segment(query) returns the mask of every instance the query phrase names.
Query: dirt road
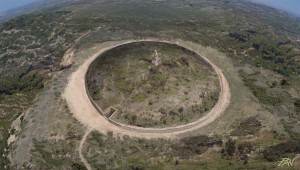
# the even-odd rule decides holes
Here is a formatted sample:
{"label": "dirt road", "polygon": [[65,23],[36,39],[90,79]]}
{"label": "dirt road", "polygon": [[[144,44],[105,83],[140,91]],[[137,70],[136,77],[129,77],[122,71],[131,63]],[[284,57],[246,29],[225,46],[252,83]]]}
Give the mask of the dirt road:
{"label": "dirt road", "polygon": [[[88,95],[86,91],[85,80],[85,75],[90,65],[99,55],[105,51],[126,43],[136,42],[136,40],[128,40],[126,41],[118,41],[110,43],[102,44],[100,48],[99,52],[90,57],[86,59],[82,65],[69,77],[69,80],[64,92],[64,97],[66,100],[71,111],[76,119],[91,129],[97,130],[103,133],[110,131],[114,132],[114,134],[128,135],[131,136],[149,138],[173,138],[180,134],[186,133],[200,128],[207,125],[217,119],[226,109],[229,105],[231,95],[229,85],[227,81],[220,68],[218,67],[202,54],[196,51],[192,48],[188,42],[180,41],[161,41],[159,42],[164,42],[178,45],[193,51],[197,53],[207,62],[211,65],[217,74],[219,78],[220,84],[220,95],[218,101],[212,110],[203,117],[196,121],[188,124],[174,127],[162,128],[144,128],[127,125],[113,122],[109,121],[105,117],[101,116],[90,100]],[[147,39],[145,40],[137,40],[140,41],[158,41],[153,39]]]}
{"label": "dirt road", "polygon": [[80,142],[80,144],[78,148],[79,155],[81,160],[84,164],[87,169],[87,170],[91,170],[92,169],[91,167],[85,158],[82,153],[83,146],[88,136],[91,132],[93,129],[90,129],[86,131],[86,132],[82,138]]}

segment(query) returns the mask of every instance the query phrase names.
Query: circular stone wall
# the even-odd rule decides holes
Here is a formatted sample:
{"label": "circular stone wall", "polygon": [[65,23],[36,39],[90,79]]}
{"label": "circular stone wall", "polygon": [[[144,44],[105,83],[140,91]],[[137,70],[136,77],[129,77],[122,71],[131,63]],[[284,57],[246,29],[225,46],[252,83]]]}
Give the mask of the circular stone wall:
{"label": "circular stone wall", "polygon": [[[197,54],[189,50],[174,44],[146,41],[148,42],[137,42],[125,44],[111,49],[103,53],[95,59],[89,68],[86,77],[87,90],[97,108],[101,111],[114,122],[118,122],[135,126],[146,127],[170,127],[187,124],[195,121],[206,115],[214,106],[217,103],[220,91],[220,84],[218,75],[214,72],[213,68]],[[114,108],[118,111],[113,112]]]}

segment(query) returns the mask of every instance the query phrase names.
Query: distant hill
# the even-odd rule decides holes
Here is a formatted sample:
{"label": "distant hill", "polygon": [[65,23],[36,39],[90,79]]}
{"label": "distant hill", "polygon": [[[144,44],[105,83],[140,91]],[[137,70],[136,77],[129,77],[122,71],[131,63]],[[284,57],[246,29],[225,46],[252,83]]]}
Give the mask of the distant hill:
{"label": "distant hill", "polygon": [[41,1],[40,1],[28,4],[20,7],[14,8],[5,12],[6,13],[1,12],[3,13],[0,12],[0,23],[7,21],[9,21],[8,20],[21,15],[43,10],[55,7],[56,5],[70,1],[71,0],[50,0],[52,1],[47,0],[43,0]]}

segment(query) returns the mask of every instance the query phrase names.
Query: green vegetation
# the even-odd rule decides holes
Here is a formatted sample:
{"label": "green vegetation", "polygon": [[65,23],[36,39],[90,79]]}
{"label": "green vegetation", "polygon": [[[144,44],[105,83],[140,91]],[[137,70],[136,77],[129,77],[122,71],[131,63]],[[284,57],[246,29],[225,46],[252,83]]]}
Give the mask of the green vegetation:
{"label": "green vegetation", "polygon": [[[132,138],[125,136],[116,138],[110,134],[106,135],[94,131],[89,136],[84,146],[83,153],[85,157],[93,168],[97,169],[160,169],[164,170],[173,169],[258,169],[262,168],[269,169],[277,166],[277,162],[267,163],[263,155],[253,154],[256,148],[250,142],[238,142],[231,139],[225,140],[218,136],[209,137],[205,135],[194,136],[181,139],[177,141],[173,141],[161,139],[155,139],[149,140],[136,138]],[[213,146],[219,150],[212,150]],[[252,157],[248,157],[248,155],[252,155]]]}
{"label": "green vegetation", "polygon": [[222,151],[223,155],[221,156],[226,157],[227,157],[228,160],[228,156],[230,158],[234,156],[236,147],[236,142],[230,139],[226,142],[225,147]]}
{"label": "green vegetation", "polygon": [[[299,57],[300,33],[299,18],[282,13],[267,7],[250,4],[244,1],[219,0],[201,1],[117,1],[105,1],[87,0],[89,1],[72,2],[56,6],[55,9],[22,15],[0,25],[0,112],[0,139],[0,155],[7,155],[7,137],[15,130],[8,130],[12,121],[30,106],[40,88],[47,82],[47,75],[60,69],[59,64],[64,53],[73,43],[75,38],[87,31],[92,30],[89,36],[85,37],[76,48],[81,52],[86,52],[97,43],[115,40],[155,37],[163,39],[181,39],[218,49],[234,60],[235,68],[225,68],[224,72],[250,64],[252,68],[256,69],[255,73],[241,72],[240,75],[244,83],[256,98],[250,103],[262,104],[261,111],[249,104],[249,109],[254,110],[252,114],[268,112],[286,121],[282,123],[287,134],[283,132],[277,133],[263,132],[261,137],[257,133],[261,128],[268,129],[271,123],[274,128],[282,126],[272,122],[268,124],[266,120],[258,121],[254,116],[247,119],[238,119],[237,128],[230,133],[240,138],[236,140],[231,139],[221,144],[220,137],[211,137],[203,136],[180,140],[177,144],[166,140],[123,139],[115,138],[110,135],[92,133],[86,145],[85,155],[94,168],[105,169],[111,168],[118,169],[267,169],[276,168],[277,162],[282,156],[291,157],[299,153],[299,115],[300,111],[299,80],[300,69]],[[192,62],[186,62],[184,57],[177,60],[163,60],[162,65],[180,76],[174,82],[175,86],[164,88],[169,83],[160,68],[154,71],[150,77],[156,80],[145,86],[145,91],[135,90],[135,86],[143,86],[143,82],[132,85],[132,80],[125,78],[141,71],[135,69],[131,72],[124,72],[126,64],[122,66],[115,65],[113,76],[117,79],[109,79],[112,83],[101,86],[100,79],[95,82],[89,82],[89,89],[96,101],[103,101],[103,107],[117,104],[122,104],[122,100],[116,100],[116,96],[132,98],[136,104],[143,104],[153,106],[164,97],[148,100],[149,94],[161,93],[175,97],[180,94],[180,103],[190,100],[188,90],[181,90],[176,84],[192,88],[195,84],[195,77],[204,81],[211,73],[202,69],[195,69],[191,72],[185,71],[179,68],[188,63],[188,67],[192,68]],[[78,143],[49,140],[41,141],[35,140],[33,145],[37,148],[32,151],[32,162],[39,169],[85,169],[76,156],[75,149]],[[216,99],[216,94],[208,93],[203,99],[204,106],[194,103],[191,109],[181,106],[174,108],[157,107],[157,111],[163,115],[156,120],[146,113],[140,113],[147,116],[143,119],[129,111],[120,112],[125,119],[138,126],[155,126],[179,121],[183,122],[194,119],[189,113],[201,113],[211,107]],[[151,61],[152,50],[139,58],[141,62],[133,63],[147,69]],[[105,87],[110,96],[104,98],[98,91]],[[65,155],[69,152],[73,153],[71,158],[58,158],[57,155]],[[9,162],[1,157],[0,166],[4,168]],[[245,135],[255,135],[247,143]],[[231,85],[236,93],[240,91],[233,83]],[[174,51],[166,49],[167,55],[173,55]],[[74,139],[74,133],[70,132],[67,137]],[[244,116],[249,113],[238,112]],[[247,92],[241,90],[241,96]],[[118,92],[112,96],[112,91]],[[212,149],[213,145],[217,147]]]}
{"label": "green vegetation", "polygon": [[184,138],[181,140],[179,144],[177,143],[173,145],[173,156],[190,157],[194,155],[198,155],[204,153],[209,148],[215,146],[222,146],[222,142],[221,138],[217,136],[209,137],[205,135],[199,135],[201,136],[196,136]]}
{"label": "green vegetation", "polygon": [[237,129],[232,132],[231,133],[232,136],[240,136],[253,135],[257,133],[261,128],[261,124],[255,117],[252,117],[248,118],[241,122],[237,128]]}
{"label": "green vegetation", "polygon": [[[1,104],[0,111],[0,119],[1,117],[0,126],[0,136],[1,140],[0,145],[0,154],[5,155],[4,160],[1,156],[0,163],[2,167],[6,166],[9,162],[5,159],[8,151],[7,144],[7,140],[10,135],[14,133],[14,131],[9,132],[10,128],[10,125],[14,119],[18,117],[21,113],[25,111],[25,108],[29,107],[34,99],[39,89],[43,88],[43,83],[44,77],[37,71],[33,71],[31,67],[22,67],[13,70],[2,76],[0,80],[0,106]],[[3,150],[6,149],[6,151]]]}
{"label": "green vegetation", "polygon": [[141,93],[137,95],[136,95],[134,99],[134,101],[139,102],[143,102],[144,101],[146,96],[144,95],[146,94]]}
{"label": "green vegetation", "polygon": [[12,19],[0,25],[0,95],[0,116],[1,120],[0,125],[0,139],[1,137],[0,152],[1,156],[0,161],[1,167],[8,166],[9,162],[6,158],[9,150],[7,144],[7,140],[10,134],[14,133],[14,130],[9,132],[12,121],[17,118],[20,114],[24,112],[32,105],[34,100],[40,89],[42,89],[49,79],[48,73],[55,71],[60,69],[59,63],[60,63],[64,53],[72,44],[76,36],[76,33],[64,28],[63,22],[66,16],[70,12],[62,11],[55,12],[44,12],[22,15]]}
{"label": "green vegetation", "polygon": [[276,96],[272,96],[267,93],[267,89],[263,87],[259,86],[255,84],[256,80],[250,76],[246,74],[246,73],[242,71],[244,70],[240,70],[240,75],[242,78],[246,86],[249,87],[252,92],[259,100],[262,104],[266,104],[275,106],[281,103],[281,98]]}
{"label": "green vegetation", "polygon": [[[166,126],[182,124],[195,120],[202,116],[212,108],[218,100],[219,90],[218,78],[210,66],[206,63],[196,54],[186,49],[171,44],[155,42],[138,42],[120,46],[106,52],[97,58],[88,70],[87,79],[87,83],[89,91],[93,99],[98,103],[101,108],[105,109],[110,106],[117,108],[118,112],[112,117],[116,120],[133,125],[143,127]],[[158,51],[160,59],[158,66],[154,66],[151,61],[155,49]]]}
{"label": "green vegetation", "polygon": [[57,65],[66,50],[74,40],[75,36],[72,30],[67,30],[59,23],[63,22],[66,16],[70,12],[64,11],[59,12],[41,13],[22,15],[0,25],[0,34],[1,38],[0,43],[0,54],[5,56],[0,58],[0,65],[8,68],[12,68],[14,64],[21,65],[20,62],[24,62],[28,63],[33,62],[33,67],[39,67],[46,68],[50,65]]}
{"label": "green vegetation", "polygon": [[40,73],[36,71],[32,71],[32,66],[28,67],[24,67],[17,69],[14,70],[8,73],[11,73],[7,75],[3,75],[3,76],[0,81],[0,95],[8,95],[12,94],[16,92],[29,91],[31,90],[43,88],[43,77]]}
{"label": "green vegetation", "polygon": [[[1,148],[0,153],[1,155],[5,155],[5,157],[7,153],[8,155],[8,152],[3,149],[7,149],[7,140],[2,140],[4,139],[8,139],[9,137],[9,133],[7,129],[8,127],[9,129],[10,122],[6,121],[1,121],[0,124],[1,122],[0,133],[2,141],[1,139],[0,144],[0,150]],[[2,159],[4,158],[0,159],[0,166],[4,167],[5,166],[9,164],[9,162],[6,158]]]}
{"label": "green vegetation", "polygon": [[85,169],[85,166],[81,163],[77,161],[75,161],[73,157],[76,153],[76,151],[77,143],[68,139],[70,141],[66,142],[59,140],[61,141],[38,141],[34,139],[33,141],[34,145],[34,150],[32,150],[32,154],[35,156],[36,166],[40,168],[41,169],[56,169],[56,168],[60,169],[66,167],[72,167],[72,169]]}
{"label": "green vegetation", "polygon": [[218,136],[213,137],[201,136],[186,138],[179,141],[172,141],[160,139],[153,140],[149,140],[134,138],[130,138],[127,136],[120,138],[115,138],[111,135],[104,135],[94,131],[90,135],[87,140],[88,145],[85,145],[83,152],[85,156],[89,162],[94,168],[111,169],[134,169],[138,167],[141,169],[169,169],[168,166],[175,166],[178,164],[178,160],[183,161],[186,159],[191,158],[206,151],[210,147],[214,145],[222,146],[222,141]]}
{"label": "green vegetation", "polygon": [[281,159],[286,157],[289,158],[294,158],[298,153],[299,155],[300,147],[300,133],[293,131],[293,125],[292,125],[287,122],[283,121],[282,123],[283,123],[285,130],[290,136],[291,139],[285,142],[274,145],[269,147],[263,151],[263,156],[266,160],[271,161],[276,161],[281,160]]}
{"label": "green vegetation", "polygon": [[296,99],[294,103],[295,109],[296,112],[300,113],[300,99]]}
{"label": "green vegetation", "polygon": [[7,146],[7,141],[8,137],[12,134],[16,134],[14,129],[10,129],[10,126],[13,120],[17,118],[21,113],[25,111],[25,109],[32,105],[38,90],[32,90],[26,92],[18,93],[10,95],[0,95],[0,113],[1,111],[0,118],[0,139],[1,137],[0,146],[0,154],[3,155],[0,160],[0,166],[4,167],[5,166],[9,165],[10,162],[8,161],[7,156],[9,150],[9,146]]}
{"label": "green vegetation", "polygon": [[284,143],[283,143],[273,146],[270,147],[266,149],[263,153],[265,159],[269,161],[277,161],[282,159],[283,158],[294,158],[296,154],[299,154],[300,146],[300,142],[298,141],[289,141]]}
{"label": "green vegetation", "polygon": [[229,33],[230,38],[226,39],[229,48],[236,49],[236,52],[241,53],[245,56],[245,60],[247,63],[251,63],[259,67],[263,67],[277,72],[283,75],[288,76],[292,74],[300,74],[299,65],[299,61],[297,60],[298,52],[293,50],[293,45],[289,39],[280,39],[268,33],[260,32],[253,30],[244,30],[246,31],[234,32]]}

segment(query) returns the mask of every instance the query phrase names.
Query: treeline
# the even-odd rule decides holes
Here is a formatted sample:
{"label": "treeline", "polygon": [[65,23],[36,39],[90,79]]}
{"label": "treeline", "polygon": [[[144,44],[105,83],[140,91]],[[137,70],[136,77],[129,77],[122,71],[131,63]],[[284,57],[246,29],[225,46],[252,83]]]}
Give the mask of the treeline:
{"label": "treeline", "polygon": [[292,48],[296,45],[289,40],[285,38],[280,38],[275,36],[268,33],[264,33],[253,30],[246,30],[240,31],[230,32],[227,38],[224,39],[226,48],[230,48],[235,50],[240,55],[245,55],[244,59],[257,66],[262,66],[266,68],[277,72],[283,75],[288,76],[292,74],[300,74],[300,63],[297,59],[298,53]]}
{"label": "treeline", "polygon": [[43,88],[43,82],[44,78],[43,77],[38,71],[34,70],[33,70],[32,66],[28,66],[24,67],[18,68],[13,71],[9,72],[9,74],[4,74],[6,75],[1,76],[0,83],[0,95],[8,95],[12,94],[16,92],[25,91],[30,91],[30,90]]}
{"label": "treeline", "polygon": [[[280,104],[282,101],[282,100],[279,96],[275,96],[271,95],[268,93],[266,88],[259,86],[255,84],[256,80],[257,79],[253,78],[245,73],[243,70],[240,70],[239,74],[243,80],[245,85],[246,85],[257,98],[261,103],[275,106],[276,105]],[[287,83],[285,79],[281,81],[281,86],[283,86]]]}

